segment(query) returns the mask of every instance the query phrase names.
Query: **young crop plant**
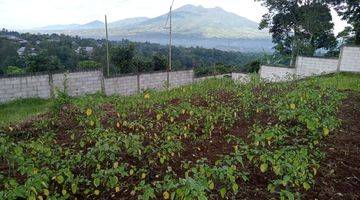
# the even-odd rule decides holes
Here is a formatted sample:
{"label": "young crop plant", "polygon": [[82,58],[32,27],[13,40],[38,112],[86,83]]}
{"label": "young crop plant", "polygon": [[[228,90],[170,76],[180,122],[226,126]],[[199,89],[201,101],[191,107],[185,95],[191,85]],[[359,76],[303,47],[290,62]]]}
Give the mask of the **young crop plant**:
{"label": "young crop plant", "polygon": [[125,97],[116,95],[108,97],[98,94],[75,98],[59,96],[54,100],[57,104],[56,113],[52,110],[44,114],[41,118],[17,124],[13,124],[0,131],[0,199],[163,199],[167,200],[244,199],[251,197],[257,197],[265,199],[300,199],[313,189],[322,168],[322,160],[325,155],[324,144],[336,131],[340,124],[337,113],[344,96],[335,89],[318,83],[316,79],[296,81],[285,83],[266,83],[253,76],[249,83],[236,83],[227,79],[212,79],[190,85],[163,91],[146,90],[136,95]]}

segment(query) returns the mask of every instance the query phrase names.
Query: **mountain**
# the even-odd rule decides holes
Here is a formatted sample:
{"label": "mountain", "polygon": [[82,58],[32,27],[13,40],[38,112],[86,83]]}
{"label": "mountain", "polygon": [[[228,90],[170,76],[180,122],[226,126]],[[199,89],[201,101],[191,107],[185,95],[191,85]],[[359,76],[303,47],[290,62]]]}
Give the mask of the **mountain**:
{"label": "mountain", "polygon": [[58,25],[51,25],[40,28],[37,28],[37,30],[58,31],[65,30],[73,30],[90,29],[100,29],[105,27],[103,26],[105,26],[103,22],[96,20],[85,24],[76,24]]}
{"label": "mountain", "polygon": [[81,25],[77,28],[75,29],[101,29],[105,27],[105,24],[102,22],[97,20],[95,21],[94,21]]}
{"label": "mountain", "polygon": [[[201,46],[207,48],[217,48],[222,50],[247,51],[269,51],[273,45],[269,34],[265,31],[258,30],[258,23],[224,10],[220,7],[210,8],[205,8],[201,6],[187,5],[174,10],[172,15],[173,33],[174,34],[173,41],[173,45],[192,46]],[[165,29],[165,23],[168,17],[167,13],[154,18],[146,18],[142,17],[125,19],[109,23],[109,39],[114,40],[127,39],[142,42],[150,42],[164,44],[168,44],[168,30]],[[104,38],[104,24],[98,20],[87,24],[75,26],[75,24],[59,26],[49,26],[57,29],[43,29],[39,32],[46,33],[61,33],[73,35],[78,35],[83,37],[100,38]]]}
{"label": "mountain", "polygon": [[110,28],[114,28],[125,27],[131,25],[132,25],[132,26],[140,23],[145,21],[149,19],[150,18],[144,17],[137,17],[135,18],[129,18],[121,20],[116,21],[108,24],[109,29]]}
{"label": "mountain", "polygon": [[[213,8],[205,8],[201,6],[187,5],[173,11],[173,32],[186,35],[196,35],[208,38],[265,38],[269,35],[266,32],[258,30],[258,25],[257,23],[232,13],[226,11],[219,7]],[[165,14],[160,16],[143,22],[134,26],[128,27],[128,29],[121,31],[125,34],[146,33],[164,33],[164,27],[168,14]]]}

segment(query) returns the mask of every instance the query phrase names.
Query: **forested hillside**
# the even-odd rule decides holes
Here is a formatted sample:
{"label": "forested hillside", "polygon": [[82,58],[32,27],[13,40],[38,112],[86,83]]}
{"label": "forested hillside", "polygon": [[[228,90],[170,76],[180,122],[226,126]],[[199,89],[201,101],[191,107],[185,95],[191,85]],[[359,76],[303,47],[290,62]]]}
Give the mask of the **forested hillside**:
{"label": "forested hillside", "polygon": [[[3,29],[0,33],[0,74],[17,74],[63,70],[73,70],[103,68],[106,64],[106,51],[105,40],[86,39],[78,37],[54,34],[37,34],[21,33],[10,31]],[[145,72],[157,70],[165,70],[167,66],[167,61],[168,47],[164,45],[149,43],[131,42],[127,40],[110,42],[110,68],[111,74]],[[221,66],[225,69],[236,68],[239,70],[244,70],[244,65],[257,59],[262,55],[258,53],[227,52],[214,49],[208,49],[197,47],[188,48],[182,47],[173,47],[173,69],[185,69],[203,67]]]}

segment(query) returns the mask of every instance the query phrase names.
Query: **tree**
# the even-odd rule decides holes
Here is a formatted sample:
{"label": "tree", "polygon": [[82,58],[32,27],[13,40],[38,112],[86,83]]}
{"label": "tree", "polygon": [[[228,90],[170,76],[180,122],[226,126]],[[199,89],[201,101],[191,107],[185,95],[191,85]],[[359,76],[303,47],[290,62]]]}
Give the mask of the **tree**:
{"label": "tree", "polygon": [[96,62],[97,61],[85,60],[87,61],[82,61],[78,62],[78,65],[77,65],[79,69],[100,69],[102,67],[100,63]]}
{"label": "tree", "polygon": [[358,0],[327,0],[328,3],[333,6],[337,12],[342,18],[342,19],[347,21],[352,27],[346,27],[344,31],[338,36],[342,37],[346,37],[348,43],[352,43],[358,45],[360,45],[360,1]]}
{"label": "tree", "polygon": [[259,27],[260,29],[269,28],[269,32],[272,34],[273,42],[276,44],[275,49],[282,55],[291,55],[292,59],[292,63],[293,65],[297,55],[313,55],[317,49],[323,48],[326,49],[332,49],[336,44],[336,39],[333,33],[334,24],[332,22],[332,18],[329,7],[320,0],[255,0],[262,2],[262,5],[268,8],[268,13],[264,15]]}
{"label": "tree", "polygon": [[167,68],[167,61],[166,57],[158,53],[154,55],[153,56],[153,61],[154,69],[155,71],[166,70]]}
{"label": "tree", "polygon": [[32,72],[52,71],[64,69],[64,67],[61,63],[59,59],[55,56],[50,56],[44,51],[43,51],[36,55],[31,55],[26,57],[26,65],[29,71]]}
{"label": "tree", "polygon": [[111,51],[111,59],[113,63],[116,67],[117,68],[117,72],[122,73],[133,73],[137,72],[137,70],[134,66],[135,44],[130,44],[129,46],[123,47],[117,46],[112,48]]}

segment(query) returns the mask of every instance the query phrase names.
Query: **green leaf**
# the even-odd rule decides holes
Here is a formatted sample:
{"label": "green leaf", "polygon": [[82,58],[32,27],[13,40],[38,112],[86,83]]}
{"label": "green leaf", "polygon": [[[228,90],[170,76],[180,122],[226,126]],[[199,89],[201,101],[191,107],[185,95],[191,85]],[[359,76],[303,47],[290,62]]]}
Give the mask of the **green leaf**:
{"label": "green leaf", "polygon": [[100,185],[100,179],[99,178],[95,178],[93,182],[96,188],[97,187]]}
{"label": "green leaf", "polygon": [[221,197],[224,198],[225,198],[225,195],[227,191],[226,188],[221,188],[220,193]]}

